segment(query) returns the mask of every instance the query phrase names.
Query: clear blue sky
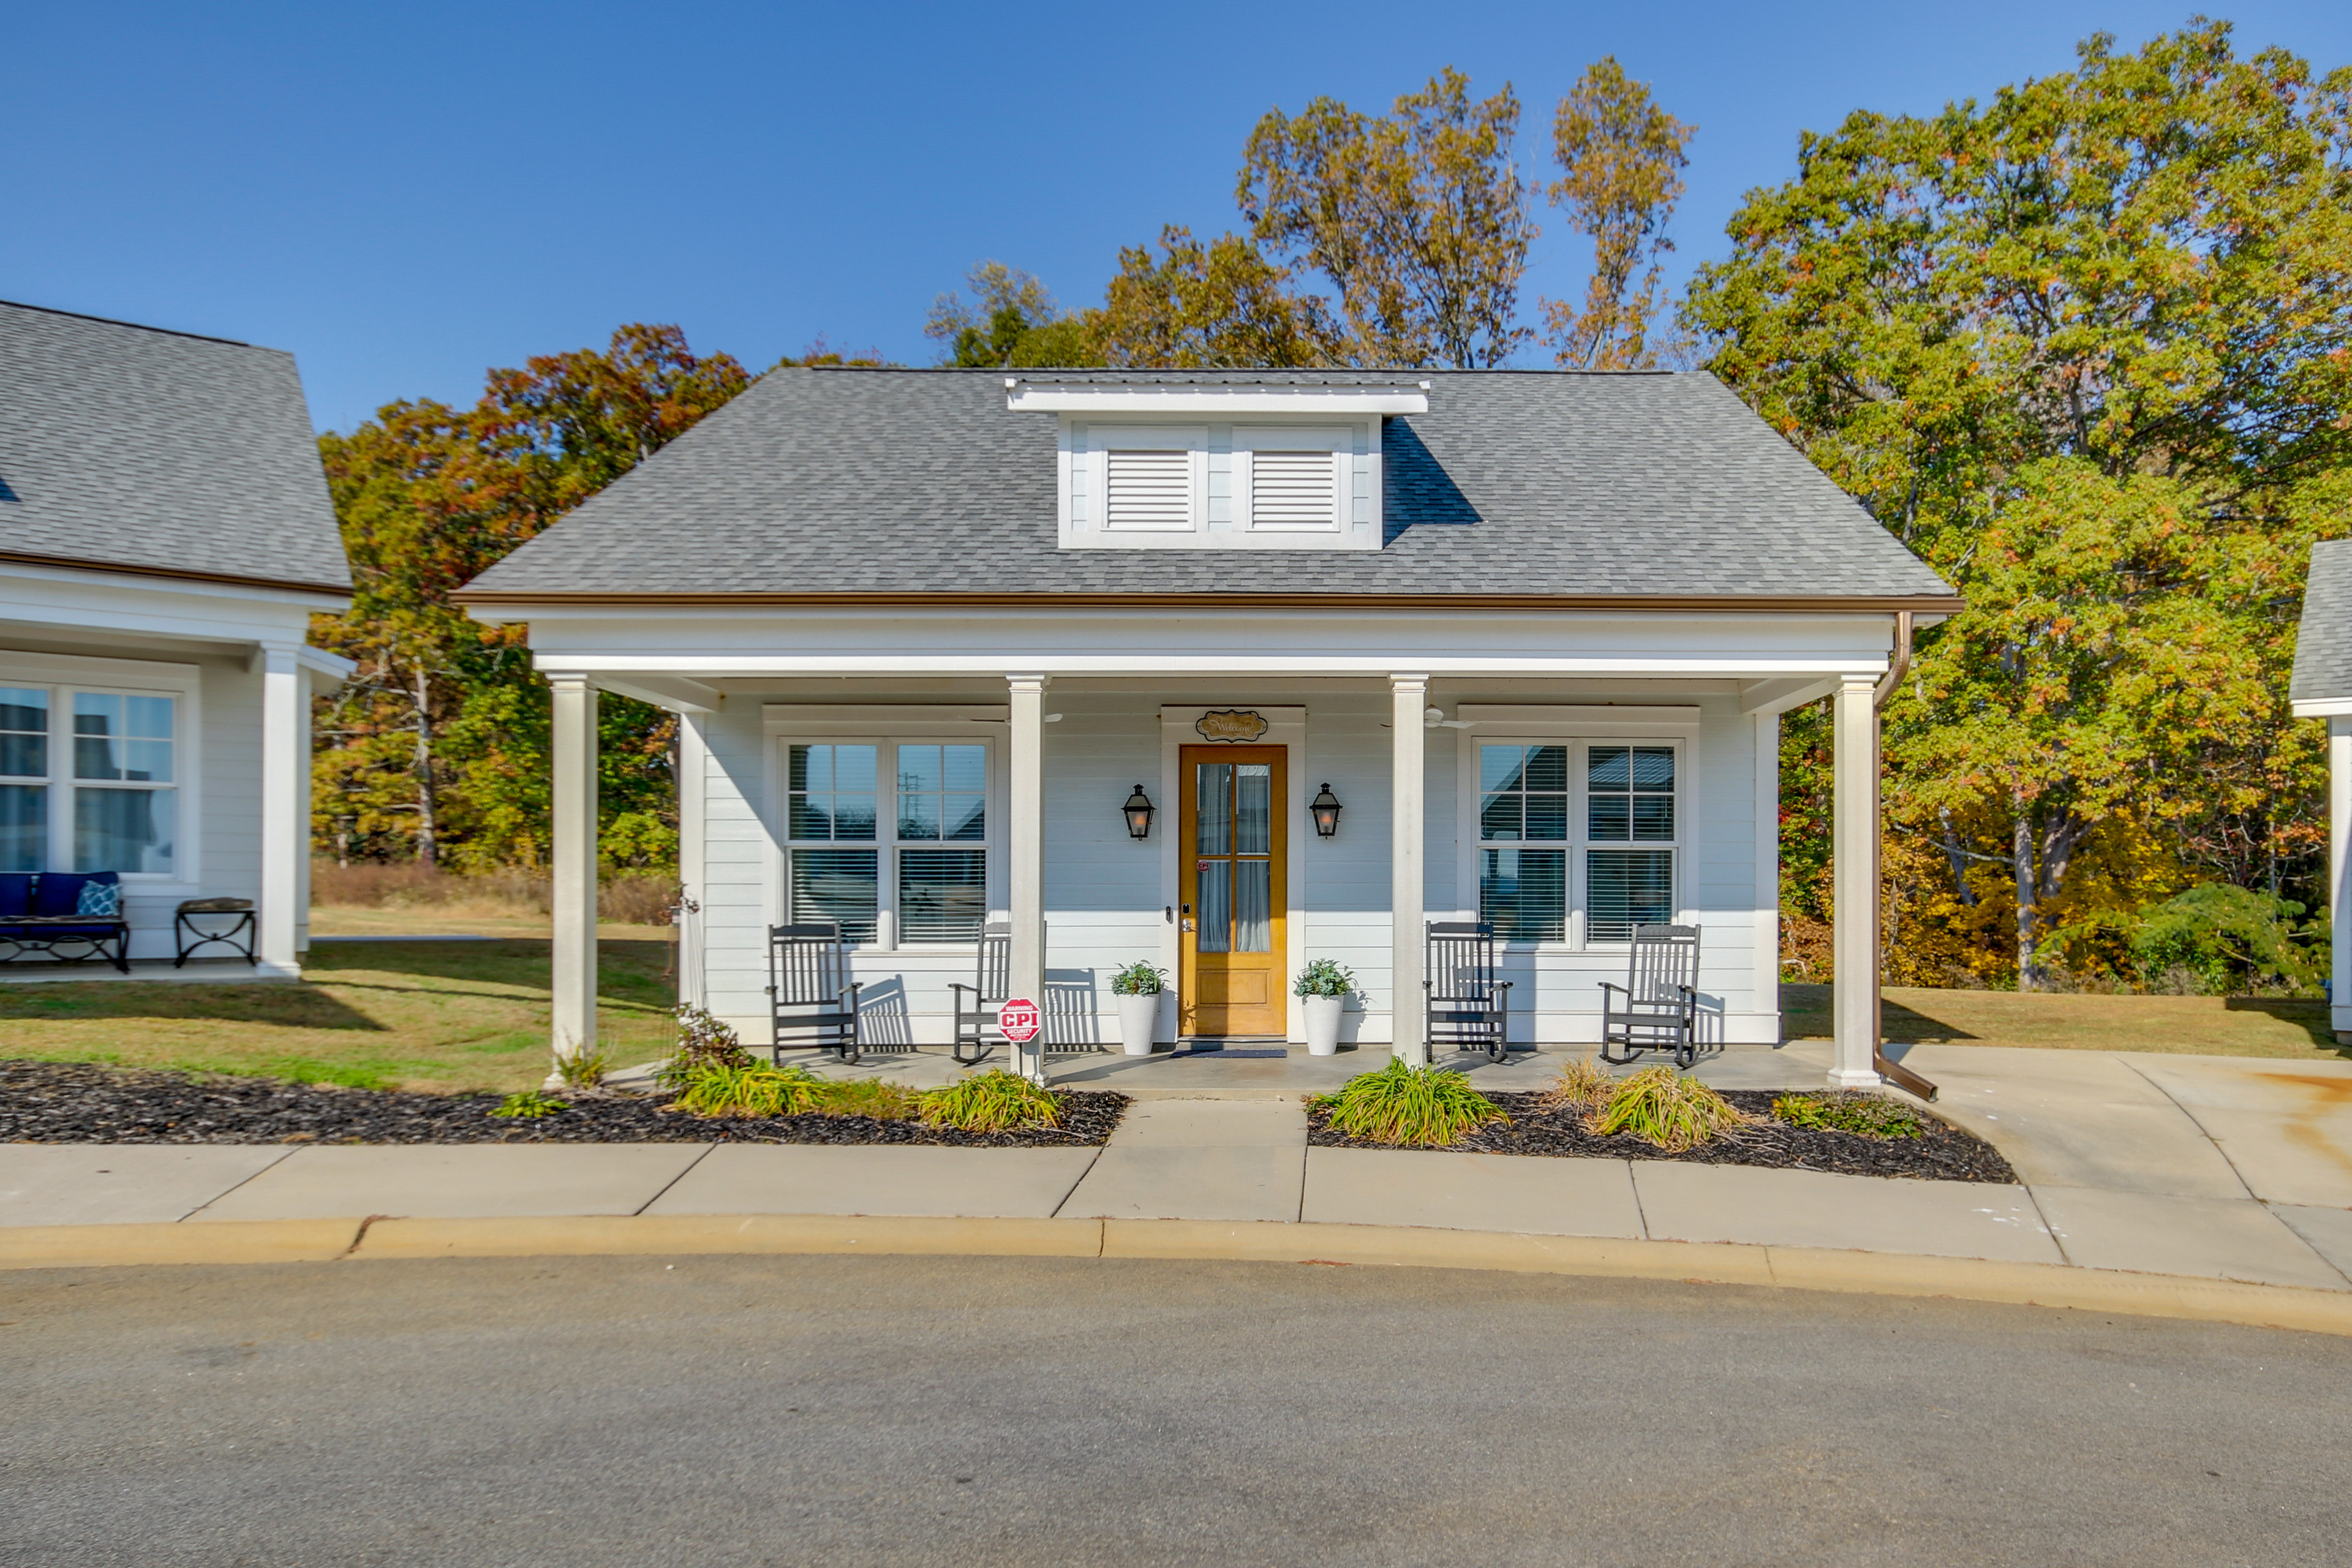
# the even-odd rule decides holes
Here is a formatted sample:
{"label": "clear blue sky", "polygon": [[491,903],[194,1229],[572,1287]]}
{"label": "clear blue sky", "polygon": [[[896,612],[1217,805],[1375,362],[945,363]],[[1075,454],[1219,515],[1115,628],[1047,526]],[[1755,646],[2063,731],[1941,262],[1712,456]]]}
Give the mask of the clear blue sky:
{"label": "clear blue sky", "polygon": [[[1789,177],[1801,129],[1827,129],[1854,107],[1915,112],[2070,66],[2076,38],[2105,28],[2129,44],[2183,24],[2191,9],[2110,0],[1988,0],[1976,4],[1400,5],[806,6],[709,4],[144,5],[26,3],[10,12],[5,90],[0,90],[0,298],[261,342],[298,353],[320,428],[347,428],[397,395],[471,401],[485,366],[602,342],[623,321],[677,321],[698,350],[728,350],[758,370],[818,337],[916,363],[934,356],[919,328],[932,297],[990,256],[1035,270],[1071,305],[1097,300],[1118,250],[1174,220],[1211,233],[1229,226],[1238,152],[1257,115],[1323,92],[1379,110],[1450,62],[1488,91],[1508,79],[1528,106],[1522,153],[1545,155],[1551,108],[1587,61],[1612,52],[1700,132],[1676,232],[1684,265],[1713,254],[1742,190]],[[2276,43],[2326,68],[2352,61],[2352,0],[2276,0],[2231,9],[2242,53]],[[1558,224],[1538,244],[1529,294],[1580,289],[1576,247]]]}

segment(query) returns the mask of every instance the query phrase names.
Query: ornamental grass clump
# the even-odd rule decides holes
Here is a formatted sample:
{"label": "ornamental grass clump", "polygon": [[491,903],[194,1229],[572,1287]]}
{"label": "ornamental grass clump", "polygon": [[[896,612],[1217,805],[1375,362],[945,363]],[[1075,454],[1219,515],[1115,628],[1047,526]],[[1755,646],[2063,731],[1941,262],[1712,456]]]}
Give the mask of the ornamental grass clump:
{"label": "ornamental grass clump", "polygon": [[1701,1146],[1743,1124],[1746,1118],[1717,1091],[1666,1065],[1648,1067],[1615,1082],[1605,1103],[1589,1114],[1587,1125],[1597,1135],[1626,1133],[1669,1152],[1681,1152]]}
{"label": "ornamental grass clump", "polygon": [[1333,1093],[1317,1097],[1312,1103],[1327,1110],[1329,1129],[1345,1135],[1399,1146],[1447,1147],[1478,1127],[1511,1120],[1500,1107],[1475,1088],[1461,1072],[1432,1066],[1416,1068],[1393,1059],[1385,1068],[1351,1078]]}
{"label": "ornamental grass clump", "polygon": [[1567,1110],[1589,1111],[1605,1102],[1617,1084],[1596,1058],[1586,1057],[1569,1063],[1538,1102],[1545,1110]]}
{"label": "ornamental grass clump", "polygon": [[1034,1127],[1058,1127],[1062,1117],[1062,1105],[1053,1093],[1018,1075],[1000,1068],[970,1077],[959,1082],[925,1091],[919,1096],[919,1113],[924,1125],[975,1132],[999,1132]]}
{"label": "ornamental grass clump", "polygon": [[816,1108],[829,1085],[796,1064],[779,1068],[752,1065],[738,1068],[720,1062],[709,1062],[688,1068],[673,1103],[676,1108],[705,1118],[770,1117],[803,1114]]}
{"label": "ornamental grass clump", "polygon": [[1777,1096],[1772,1103],[1773,1117],[1790,1125],[1811,1129],[1843,1131],[1878,1140],[1922,1137],[1928,1131],[1925,1119],[1899,1102],[1873,1094],[1804,1094]]}

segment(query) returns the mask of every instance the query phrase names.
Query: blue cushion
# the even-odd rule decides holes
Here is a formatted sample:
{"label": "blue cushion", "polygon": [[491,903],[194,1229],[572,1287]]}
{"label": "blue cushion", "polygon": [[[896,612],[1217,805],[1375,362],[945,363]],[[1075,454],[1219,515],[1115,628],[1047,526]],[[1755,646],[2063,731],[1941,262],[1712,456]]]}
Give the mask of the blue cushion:
{"label": "blue cushion", "polygon": [[0,917],[27,915],[32,913],[34,877],[31,873],[0,873]]}
{"label": "blue cushion", "polygon": [[42,873],[38,879],[32,913],[37,916],[70,916],[84,912],[80,907],[81,889],[89,883],[119,884],[119,875],[111,870],[88,874]]}

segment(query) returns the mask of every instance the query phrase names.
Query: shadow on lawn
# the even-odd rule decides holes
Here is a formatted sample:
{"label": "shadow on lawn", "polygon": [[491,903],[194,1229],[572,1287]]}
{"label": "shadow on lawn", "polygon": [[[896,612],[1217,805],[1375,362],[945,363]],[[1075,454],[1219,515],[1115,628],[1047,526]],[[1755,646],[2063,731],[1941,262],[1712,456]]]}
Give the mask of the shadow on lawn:
{"label": "shadow on lawn", "polygon": [[[1780,987],[1783,1019],[1782,1032],[1784,1039],[1827,1038],[1833,1033],[1832,986],[1826,984],[1783,982]],[[1979,1035],[1885,997],[1883,1002],[1882,1016],[1885,1039],[1891,1043],[1930,1043],[1978,1039]]]}
{"label": "shadow on lawn", "polygon": [[2258,1013],[2303,1029],[2314,1047],[2352,1060],[2352,1048],[2338,1044],[2331,1026],[2329,1004],[2320,1000],[2291,1000],[2248,997],[2230,997],[2223,1000],[2224,1011]]}
{"label": "shadow on lawn", "polygon": [[[0,1022],[129,1019],[246,1022],[266,1026],[379,1032],[391,1030],[344,998],[363,1001],[367,993],[417,994],[511,1002],[544,996],[551,984],[548,942],[519,939],[472,943],[395,942],[321,945],[305,959],[303,984],[173,984],[133,980],[0,987]],[[666,942],[606,941],[600,945],[599,1006],[627,1011],[667,1013],[674,987],[661,976],[671,950]]]}

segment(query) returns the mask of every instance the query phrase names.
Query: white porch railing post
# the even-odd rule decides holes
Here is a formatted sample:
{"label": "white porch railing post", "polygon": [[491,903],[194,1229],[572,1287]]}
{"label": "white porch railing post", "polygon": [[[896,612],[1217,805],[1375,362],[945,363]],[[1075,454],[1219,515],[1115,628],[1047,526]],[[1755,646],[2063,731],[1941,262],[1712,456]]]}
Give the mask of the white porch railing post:
{"label": "white porch railing post", "polygon": [[307,766],[307,681],[292,646],[266,646],[260,658],[263,681],[261,883],[257,936],[260,967],[289,975],[299,973],[298,942],[303,923],[303,875],[310,837]]}
{"label": "white porch railing post", "polygon": [[596,931],[598,694],[591,680],[576,673],[551,674],[552,743],[551,851],[552,888],[552,1050],[559,1059],[593,1051],[596,1037],[597,941]]}
{"label": "white porch railing post", "polygon": [[[1010,674],[1008,679],[1008,901],[1009,905],[1008,995],[1027,998],[1043,1007],[1045,963],[1045,930],[1043,913],[1043,769],[1044,692],[1050,678],[1041,674]],[[1035,1040],[1012,1049],[1014,1069],[1039,1083],[1045,1082],[1045,1040],[1042,1032]]]}
{"label": "white porch railing post", "polygon": [[1876,985],[1879,971],[1875,912],[1879,896],[1876,842],[1880,828],[1874,675],[1848,675],[1833,698],[1833,1065],[1829,1076],[1832,1085],[1847,1088],[1876,1087],[1882,1080],[1874,1065],[1876,1053]]}
{"label": "white porch railing post", "polygon": [[2352,882],[2347,882],[2347,864],[2352,858],[2352,717],[2338,716],[2328,718],[2330,848],[2330,910],[2334,931],[2341,933],[2334,942],[2331,970],[2331,1026],[2340,1043],[2352,1043]]}
{"label": "white porch railing post", "polygon": [[1429,1058],[1423,991],[1425,793],[1424,784],[1425,719],[1428,681],[1425,674],[1391,675],[1392,715],[1392,1051],[1396,1059],[1415,1066],[1426,1065]]}

